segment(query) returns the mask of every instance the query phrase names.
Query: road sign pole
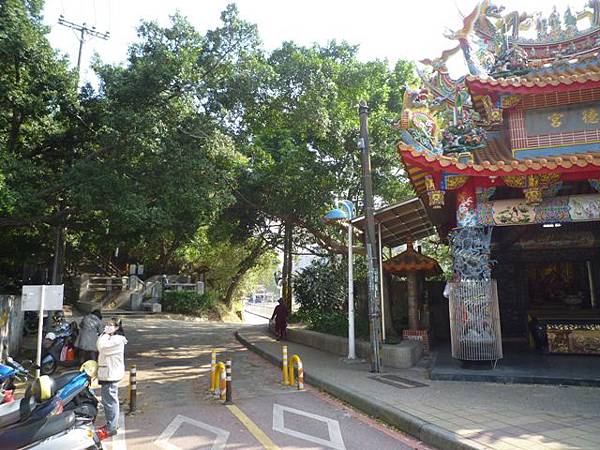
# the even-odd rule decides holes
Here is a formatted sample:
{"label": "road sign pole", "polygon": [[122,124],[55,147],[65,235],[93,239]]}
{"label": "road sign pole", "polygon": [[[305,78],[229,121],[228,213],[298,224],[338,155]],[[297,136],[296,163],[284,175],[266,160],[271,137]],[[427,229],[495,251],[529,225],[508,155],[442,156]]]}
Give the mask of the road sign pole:
{"label": "road sign pole", "polygon": [[41,291],[40,304],[38,322],[38,337],[37,341],[36,364],[36,377],[38,378],[40,377],[41,361],[42,343],[43,335],[43,318],[45,298],[45,290],[46,286],[42,284]]}

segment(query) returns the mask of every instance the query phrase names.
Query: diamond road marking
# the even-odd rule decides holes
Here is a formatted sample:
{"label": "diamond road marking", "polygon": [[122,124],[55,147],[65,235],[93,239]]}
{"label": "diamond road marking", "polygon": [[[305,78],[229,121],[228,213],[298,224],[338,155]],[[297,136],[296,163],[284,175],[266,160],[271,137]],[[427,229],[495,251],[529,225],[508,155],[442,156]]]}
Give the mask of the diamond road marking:
{"label": "diamond road marking", "polygon": [[[346,450],[341,433],[339,422],[335,420],[282,405],[273,404],[273,430],[295,437],[322,445],[323,446],[339,450]],[[329,440],[324,439],[297,431],[286,428],[284,422],[284,412],[288,412],[323,422],[327,424],[328,428]]]}
{"label": "diamond road marking", "polygon": [[187,423],[195,426],[201,429],[214,433],[216,437],[212,445],[211,450],[224,450],[230,433],[227,431],[190,418],[182,415],[177,415],[165,429],[161,435],[153,443],[164,450],[180,450],[182,449],[178,446],[167,441],[176,433],[176,432],[182,424]]}

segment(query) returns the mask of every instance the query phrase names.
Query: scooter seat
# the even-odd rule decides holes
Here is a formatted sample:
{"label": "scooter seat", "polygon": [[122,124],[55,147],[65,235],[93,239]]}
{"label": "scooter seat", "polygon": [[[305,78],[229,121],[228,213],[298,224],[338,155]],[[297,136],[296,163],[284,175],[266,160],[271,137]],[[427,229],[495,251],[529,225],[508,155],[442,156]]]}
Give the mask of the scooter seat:
{"label": "scooter seat", "polygon": [[57,391],[62,388],[71,381],[74,377],[75,376],[79,374],[79,371],[68,371],[58,376],[53,378],[54,384],[54,386]]}
{"label": "scooter seat", "polygon": [[74,426],[75,424],[75,415],[72,411],[60,415],[24,424],[18,424],[4,430],[0,431],[0,441],[2,444],[2,449],[10,450],[17,449],[57,434]]}

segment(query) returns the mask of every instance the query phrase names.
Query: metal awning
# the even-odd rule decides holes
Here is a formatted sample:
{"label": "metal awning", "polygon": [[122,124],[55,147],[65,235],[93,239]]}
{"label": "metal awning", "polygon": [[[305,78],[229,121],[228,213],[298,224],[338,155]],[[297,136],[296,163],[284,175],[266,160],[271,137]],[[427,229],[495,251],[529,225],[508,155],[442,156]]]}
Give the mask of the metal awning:
{"label": "metal awning", "polygon": [[[433,235],[436,231],[430,219],[420,198],[416,197],[407,201],[375,210],[374,215],[376,230],[381,229],[381,241],[383,246],[392,248],[406,243],[409,239],[414,241],[420,239]],[[351,221],[354,227],[363,230],[365,222],[364,215]]]}

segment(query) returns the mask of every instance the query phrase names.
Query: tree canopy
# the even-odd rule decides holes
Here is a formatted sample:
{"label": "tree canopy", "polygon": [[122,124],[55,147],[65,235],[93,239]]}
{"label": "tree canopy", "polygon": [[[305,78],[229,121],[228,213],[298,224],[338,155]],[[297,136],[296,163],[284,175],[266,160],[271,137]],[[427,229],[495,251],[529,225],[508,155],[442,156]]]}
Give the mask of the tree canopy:
{"label": "tree canopy", "polygon": [[67,263],[73,274],[86,262],[112,259],[117,266],[142,261],[151,273],[209,270],[227,302],[243,290],[243,279],[250,273],[267,275],[274,263],[274,251],[282,246],[284,222],[294,224],[294,245],[312,252],[341,251],[346,248],[339,230],[324,225],[322,217],[337,197],[352,200],[361,209],[360,157],[356,144],[358,136],[357,103],[364,98],[369,104],[374,190],[380,202],[395,202],[412,195],[394,147],[396,136],[391,123],[398,118],[404,86],[416,82],[412,64],[399,60],[392,69],[388,61],[359,61],[356,47],[343,41],[305,47],[288,41],[269,54],[262,46],[256,26],[244,21],[233,4],[224,9],[219,26],[202,34],[179,14],[174,14],[168,27],[150,21],[139,25],[137,41],[130,45],[126,64],[108,65],[98,57],[93,65],[100,87],[78,86],[78,77],[48,42],[40,13],[41,1],[8,0],[0,6],[0,226],[4,230],[0,243],[5,250],[0,258],[6,284],[22,282],[23,264],[28,260],[43,268],[54,254],[52,227],[66,230]]}

